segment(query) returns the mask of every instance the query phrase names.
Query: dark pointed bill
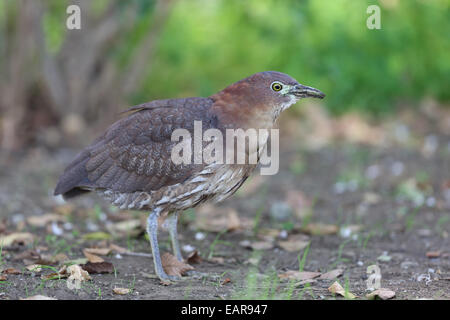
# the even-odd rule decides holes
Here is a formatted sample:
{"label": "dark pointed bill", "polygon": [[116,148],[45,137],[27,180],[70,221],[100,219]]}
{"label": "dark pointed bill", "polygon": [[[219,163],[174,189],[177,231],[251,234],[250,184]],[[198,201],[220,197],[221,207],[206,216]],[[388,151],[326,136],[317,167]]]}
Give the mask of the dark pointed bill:
{"label": "dark pointed bill", "polygon": [[319,90],[312,87],[301,85],[300,84],[293,87],[292,88],[290,92],[291,93],[298,97],[303,98],[310,97],[323,99],[325,96],[325,94]]}

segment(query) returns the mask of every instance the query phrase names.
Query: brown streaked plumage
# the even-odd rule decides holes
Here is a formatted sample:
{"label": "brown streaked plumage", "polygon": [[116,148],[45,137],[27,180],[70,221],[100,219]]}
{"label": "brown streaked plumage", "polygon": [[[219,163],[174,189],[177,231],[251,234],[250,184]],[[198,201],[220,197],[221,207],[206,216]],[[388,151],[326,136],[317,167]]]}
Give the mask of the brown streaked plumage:
{"label": "brown streaked plumage", "polygon": [[171,150],[178,142],[171,141],[172,132],[176,129],[186,129],[194,136],[194,121],[201,121],[203,131],[210,129],[217,129],[224,133],[226,129],[270,129],[281,112],[302,97],[325,97],[319,90],[301,85],[294,79],[283,73],[269,71],[255,74],[231,85],[223,90],[207,98],[198,97],[194,98],[158,100],[132,107],[129,114],[109,127],[103,135],[82,151],[66,169],[60,178],[55,190],[55,195],[62,194],[66,199],[94,190],[120,208],[152,211],[148,220],[148,231],[151,241],[156,273],[163,280],[175,279],[166,274],[162,268],[157,240],[157,217],[161,215],[169,215],[169,230],[177,259],[182,259],[176,233],[177,213],[208,200],[220,201],[232,195],[244,182],[256,166],[255,164],[209,164],[205,163],[177,164],[171,161]]}

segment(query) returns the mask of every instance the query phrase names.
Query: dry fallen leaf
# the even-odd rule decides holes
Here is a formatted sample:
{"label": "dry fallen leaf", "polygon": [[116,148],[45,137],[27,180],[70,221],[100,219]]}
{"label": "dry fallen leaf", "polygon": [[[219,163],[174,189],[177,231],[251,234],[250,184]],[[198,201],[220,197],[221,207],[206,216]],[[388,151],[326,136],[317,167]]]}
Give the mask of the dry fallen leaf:
{"label": "dry fallen leaf", "polygon": [[91,254],[105,256],[109,254],[110,254],[113,249],[110,246],[109,248],[105,247],[107,248],[85,248],[83,251]]}
{"label": "dry fallen leaf", "polygon": [[12,233],[8,235],[0,236],[0,247],[6,247],[10,246],[15,243],[24,244],[30,243],[32,242],[34,237],[31,233],[23,232],[19,232],[15,233]]}
{"label": "dry fallen leaf", "polygon": [[222,257],[212,257],[208,259],[208,261],[214,263],[223,264],[225,261],[226,260]]}
{"label": "dry fallen leaf", "polygon": [[308,237],[304,235],[299,234],[297,235],[288,236],[290,237],[287,240],[283,241],[278,241],[278,245],[283,249],[290,252],[297,252],[302,250],[307,247],[309,243],[309,239]]}
{"label": "dry fallen leaf", "polygon": [[89,262],[94,263],[99,263],[104,262],[104,259],[94,254],[87,252],[85,248],[83,251],[84,256],[88,259]]}
{"label": "dry fallen leaf", "polygon": [[300,281],[312,279],[319,277],[322,273],[316,272],[300,271],[290,270],[278,275],[280,279],[284,279]]}
{"label": "dry fallen leaf", "polygon": [[46,280],[53,280],[58,279],[67,278],[69,275],[67,271],[67,266],[63,266],[57,273],[51,273],[46,275],[42,275],[41,278],[41,279]]}
{"label": "dry fallen leaf", "polygon": [[194,250],[194,251],[190,253],[186,260],[187,263],[190,264],[196,264],[201,263],[203,259],[202,259],[200,255],[199,255],[197,250]]}
{"label": "dry fallen leaf", "polygon": [[231,282],[231,279],[229,278],[225,278],[222,282],[221,284],[224,285]]}
{"label": "dry fallen leaf", "polygon": [[108,225],[107,228],[108,231],[113,234],[118,235],[136,236],[140,234],[144,229],[143,225],[139,219],[129,219],[131,220],[127,220]]}
{"label": "dry fallen leaf", "polygon": [[188,271],[195,269],[191,266],[183,262],[178,261],[175,256],[172,255],[168,253],[164,253],[161,258],[162,265],[165,272],[169,275],[176,276],[180,276],[180,277]]}
{"label": "dry fallen leaf", "polygon": [[332,270],[323,274],[319,277],[319,279],[326,280],[332,280],[342,275],[343,273],[343,269],[336,269]]}
{"label": "dry fallen leaf", "polygon": [[384,300],[391,299],[395,297],[395,292],[391,290],[384,288],[380,288],[366,295],[367,298],[373,300],[371,299],[376,299],[378,298]]}
{"label": "dry fallen leaf", "polygon": [[328,289],[328,291],[334,294],[338,294],[348,299],[355,299],[357,296],[348,291],[346,291],[336,280]]}
{"label": "dry fallen leaf", "polygon": [[217,232],[221,232],[225,230],[230,231],[238,229],[242,227],[237,211],[232,208],[220,207],[216,207],[210,204],[206,204],[198,209],[196,213],[196,218],[195,222],[197,229],[208,231]]}
{"label": "dry fallen leaf", "polygon": [[64,222],[65,218],[62,216],[57,214],[51,213],[47,213],[47,214],[36,216],[32,216],[27,218],[26,220],[29,225],[37,227],[43,227],[52,222]]}
{"label": "dry fallen leaf", "polygon": [[56,255],[46,254],[41,254],[39,258],[35,261],[36,264],[47,265],[52,265],[60,263],[64,261],[68,260],[68,259],[67,255],[61,253]]}
{"label": "dry fallen leaf", "polygon": [[15,275],[23,273],[19,270],[14,268],[8,268],[2,271],[3,274],[10,274]]}
{"label": "dry fallen leaf", "polygon": [[301,231],[312,235],[330,235],[335,234],[338,232],[339,228],[335,225],[319,223],[310,223],[305,226],[305,227],[301,228]]}
{"label": "dry fallen leaf", "polygon": [[20,300],[58,300],[55,298],[50,297],[46,296],[40,295],[37,295],[33,296],[25,298],[20,298]]}
{"label": "dry fallen leaf", "polygon": [[69,203],[65,203],[65,204],[58,206],[57,206],[53,208],[55,212],[61,215],[65,216],[69,215],[74,211],[75,207],[74,205]]}
{"label": "dry fallen leaf", "polygon": [[274,246],[274,245],[272,241],[258,241],[252,242],[244,240],[240,243],[243,247],[255,250],[269,250],[273,248]]}
{"label": "dry fallen leaf", "polygon": [[115,294],[121,295],[125,295],[130,293],[131,291],[131,289],[125,288],[114,288],[113,291]]}
{"label": "dry fallen leaf", "polygon": [[81,287],[81,282],[91,280],[91,278],[88,272],[84,270],[78,265],[72,265],[68,267],[66,272],[70,275],[69,276],[67,280],[67,287],[70,289],[80,289]]}
{"label": "dry fallen leaf", "polygon": [[7,280],[7,276],[5,275],[0,275],[0,281],[6,281]]}
{"label": "dry fallen leaf", "polygon": [[81,266],[81,268],[86,271],[90,274],[96,274],[113,273],[114,271],[114,267],[112,263],[108,262],[103,262],[95,263],[89,262]]}
{"label": "dry fallen leaf", "polygon": [[41,258],[41,256],[37,251],[33,250],[27,250],[18,254],[13,257],[13,261],[17,261],[21,260],[25,263],[23,264],[33,264],[33,263]]}
{"label": "dry fallen leaf", "polygon": [[129,250],[125,248],[119,246],[112,243],[111,243],[109,247],[112,250],[110,251],[114,251],[120,254],[123,254],[129,252]]}
{"label": "dry fallen leaf", "polygon": [[295,287],[302,286],[306,284],[311,284],[317,282],[317,280],[313,279],[305,279],[307,280],[303,280],[298,282],[294,284]]}
{"label": "dry fallen leaf", "polygon": [[42,271],[42,266],[38,264],[31,264],[33,265],[29,265],[25,267],[28,270],[32,272],[34,272],[38,273]]}
{"label": "dry fallen leaf", "polygon": [[430,259],[435,258],[437,258],[441,256],[441,251],[428,251],[430,252],[426,252],[426,257]]}

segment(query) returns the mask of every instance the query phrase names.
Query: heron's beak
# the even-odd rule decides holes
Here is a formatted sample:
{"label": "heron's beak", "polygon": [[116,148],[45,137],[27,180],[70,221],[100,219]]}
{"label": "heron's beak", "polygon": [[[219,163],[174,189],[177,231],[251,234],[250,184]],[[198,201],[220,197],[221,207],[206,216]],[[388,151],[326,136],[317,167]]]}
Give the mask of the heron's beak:
{"label": "heron's beak", "polygon": [[299,84],[294,86],[290,89],[289,93],[295,95],[296,97],[303,98],[310,97],[323,99],[325,96],[325,94],[319,90],[312,87],[306,86]]}

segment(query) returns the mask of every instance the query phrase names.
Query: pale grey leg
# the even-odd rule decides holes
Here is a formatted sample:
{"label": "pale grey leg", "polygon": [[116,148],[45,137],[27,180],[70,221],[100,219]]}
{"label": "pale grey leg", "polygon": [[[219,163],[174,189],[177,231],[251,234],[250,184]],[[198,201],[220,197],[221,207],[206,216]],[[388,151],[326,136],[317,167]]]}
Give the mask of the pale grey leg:
{"label": "pale grey leg", "polygon": [[154,210],[149,216],[147,222],[147,232],[149,236],[155,268],[155,273],[162,281],[179,280],[180,278],[176,276],[170,276],[166,274],[162,266],[161,258],[158,243],[157,237],[158,227],[158,218],[160,211]]}
{"label": "pale grey leg", "polygon": [[168,216],[168,229],[171,241],[174,254],[178,261],[182,262],[184,261],[181,252],[180,247],[177,230],[178,212],[174,212]]}

